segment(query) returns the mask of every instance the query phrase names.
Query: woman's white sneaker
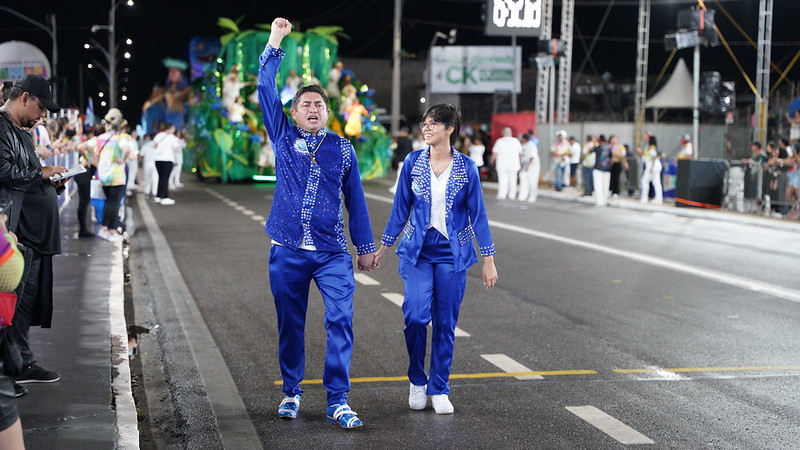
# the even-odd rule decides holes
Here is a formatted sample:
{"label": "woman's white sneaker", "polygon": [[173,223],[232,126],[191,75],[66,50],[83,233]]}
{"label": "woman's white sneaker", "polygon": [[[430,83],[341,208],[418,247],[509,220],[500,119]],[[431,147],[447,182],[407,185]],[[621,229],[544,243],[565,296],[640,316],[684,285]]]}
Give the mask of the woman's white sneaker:
{"label": "woman's white sneaker", "polygon": [[432,395],[431,398],[434,409],[437,414],[451,414],[454,412],[454,408],[452,404],[449,400],[448,395],[442,394],[440,395]]}
{"label": "woman's white sneaker", "polygon": [[420,386],[414,385],[413,382],[410,386],[409,396],[408,400],[409,406],[412,410],[423,410],[426,408],[427,404],[426,385]]}

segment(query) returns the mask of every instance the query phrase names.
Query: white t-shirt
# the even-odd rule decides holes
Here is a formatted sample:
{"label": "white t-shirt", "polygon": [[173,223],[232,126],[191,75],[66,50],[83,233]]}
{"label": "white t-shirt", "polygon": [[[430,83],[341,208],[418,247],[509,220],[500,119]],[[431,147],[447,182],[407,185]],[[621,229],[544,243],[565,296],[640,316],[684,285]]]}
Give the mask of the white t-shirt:
{"label": "white t-shirt", "polygon": [[522,160],[526,163],[530,160],[530,166],[540,166],[540,161],[538,153],[538,146],[532,141],[527,141],[522,147],[523,151],[522,156]]}
{"label": "white t-shirt", "polygon": [[449,238],[446,226],[446,190],[452,166],[452,161],[445,171],[441,175],[437,177],[431,168],[431,215],[429,228],[434,228],[447,238]]}
{"label": "white t-shirt", "polygon": [[495,143],[492,152],[495,156],[495,166],[497,170],[503,170],[508,171],[515,170],[519,171],[521,167],[520,160],[520,156],[522,153],[522,146],[519,140],[510,136],[506,136],[498,139]]}
{"label": "white t-shirt", "polygon": [[152,161],[168,161],[175,162],[175,152],[179,151],[183,148],[180,143],[180,139],[173,134],[161,132],[154,137],[153,142],[154,147],[153,152]]}
{"label": "white t-shirt", "polygon": [[482,167],[484,164],[484,160],[485,146],[481,144],[481,145],[472,144],[469,148],[469,154],[470,158],[475,162],[478,167]]}
{"label": "white t-shirt", "polygon": [[570,164],[576,164],[580,163],[582,149],[580,144],[576,140],[571,146]]}

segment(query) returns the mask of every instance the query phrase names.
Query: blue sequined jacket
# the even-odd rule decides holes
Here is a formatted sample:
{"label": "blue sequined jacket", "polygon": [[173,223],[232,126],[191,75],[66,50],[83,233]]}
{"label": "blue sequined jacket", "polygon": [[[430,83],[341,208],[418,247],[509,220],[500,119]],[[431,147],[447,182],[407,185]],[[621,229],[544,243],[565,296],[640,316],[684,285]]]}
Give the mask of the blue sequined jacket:
{"label": "blue sequined jacket", "polygon": [[[447,230],[455,264],[455,271],[465,270],[478,261],[473,240],[476,239],[482,256],[494,255],[495,251],[485,209],[477,165],[468,157],[452,149],[453,157],[451,171],[446,189],[445,213]],[[431,212],[431,170],[428,147],[411,153],[404,159],[390,217],[381,240],[382,244],[389,246],[394,245],[402,231],[397,251],[398,255],[411,264],[416,264],[430,222]]]}
{"label": "blue sequined jacket", "polygon": [[[358,255],[374,252],[375,248],[367,206],[361,182],[354,148],[348,140],[326,129],[320,131],[314,136],[291,123],[283,110],[275,80],[284,52],[268,45],[260,57],[260,67],[258,81],[258,94],[266,128],[269,134],[275,155],[276,184],[272,208],[265,226],[267,234],[274,240],[287,247],[296,248],[302,243],[314,245],[318,251],[337,252],[347,252],[347,240],[344,230],[343,209],[346,205],[349,215],[349,231]],[[317,165],[311,161],[310,154],[315,148]]]}

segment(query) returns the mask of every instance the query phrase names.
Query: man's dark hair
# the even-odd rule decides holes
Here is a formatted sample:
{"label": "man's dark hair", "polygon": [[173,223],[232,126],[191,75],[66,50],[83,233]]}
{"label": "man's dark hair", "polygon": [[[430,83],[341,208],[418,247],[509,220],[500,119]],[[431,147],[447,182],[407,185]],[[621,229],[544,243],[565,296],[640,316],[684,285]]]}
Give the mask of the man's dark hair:
{"label": "man's dark hair", "polygon": [[327,109],[328,102],[328,98],[325,92],[321,86],[317,85],[307,85],[298,89],[296,93],[292,102],[292,109],[295,109],[298,102],[302,95],[306,93],[316,93],[322,96],[322,97]]}
{"label": "man's dark hair", "polygon": [[760,142],[756,141],[755,143],[754,141],[752,145],[759,149],[762,149],[762,144]]}
{"label": "man's dark hair", "polygon": [[453,132],[450,136],[450,142],[451,146],[455,144],[456,139],[460,133],[461,117],[460,110],[455,106],[451,104],[437,104],[429,108],[422,117],[423,122],[428,118],[441,123],[446,127],[452,126],[454,128]]}

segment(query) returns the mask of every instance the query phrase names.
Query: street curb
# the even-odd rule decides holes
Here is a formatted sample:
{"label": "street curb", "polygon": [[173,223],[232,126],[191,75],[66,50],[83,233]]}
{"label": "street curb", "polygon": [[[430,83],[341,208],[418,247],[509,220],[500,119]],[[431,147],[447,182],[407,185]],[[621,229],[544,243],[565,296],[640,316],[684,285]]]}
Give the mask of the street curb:
{"label": "street curb", "polygon": [[110,330],[110,342],[112,373],[112,393],[116,415],[116,425],[118,436],[115,448],[124,449],[140,449],[139,443],[138,416],[132,392],[131,371],[130,366],[127,327],[124,311],[124,280],[122,242],[116,242],[112,255],[111,268],[109,276],[109,295],[108,299]]}

